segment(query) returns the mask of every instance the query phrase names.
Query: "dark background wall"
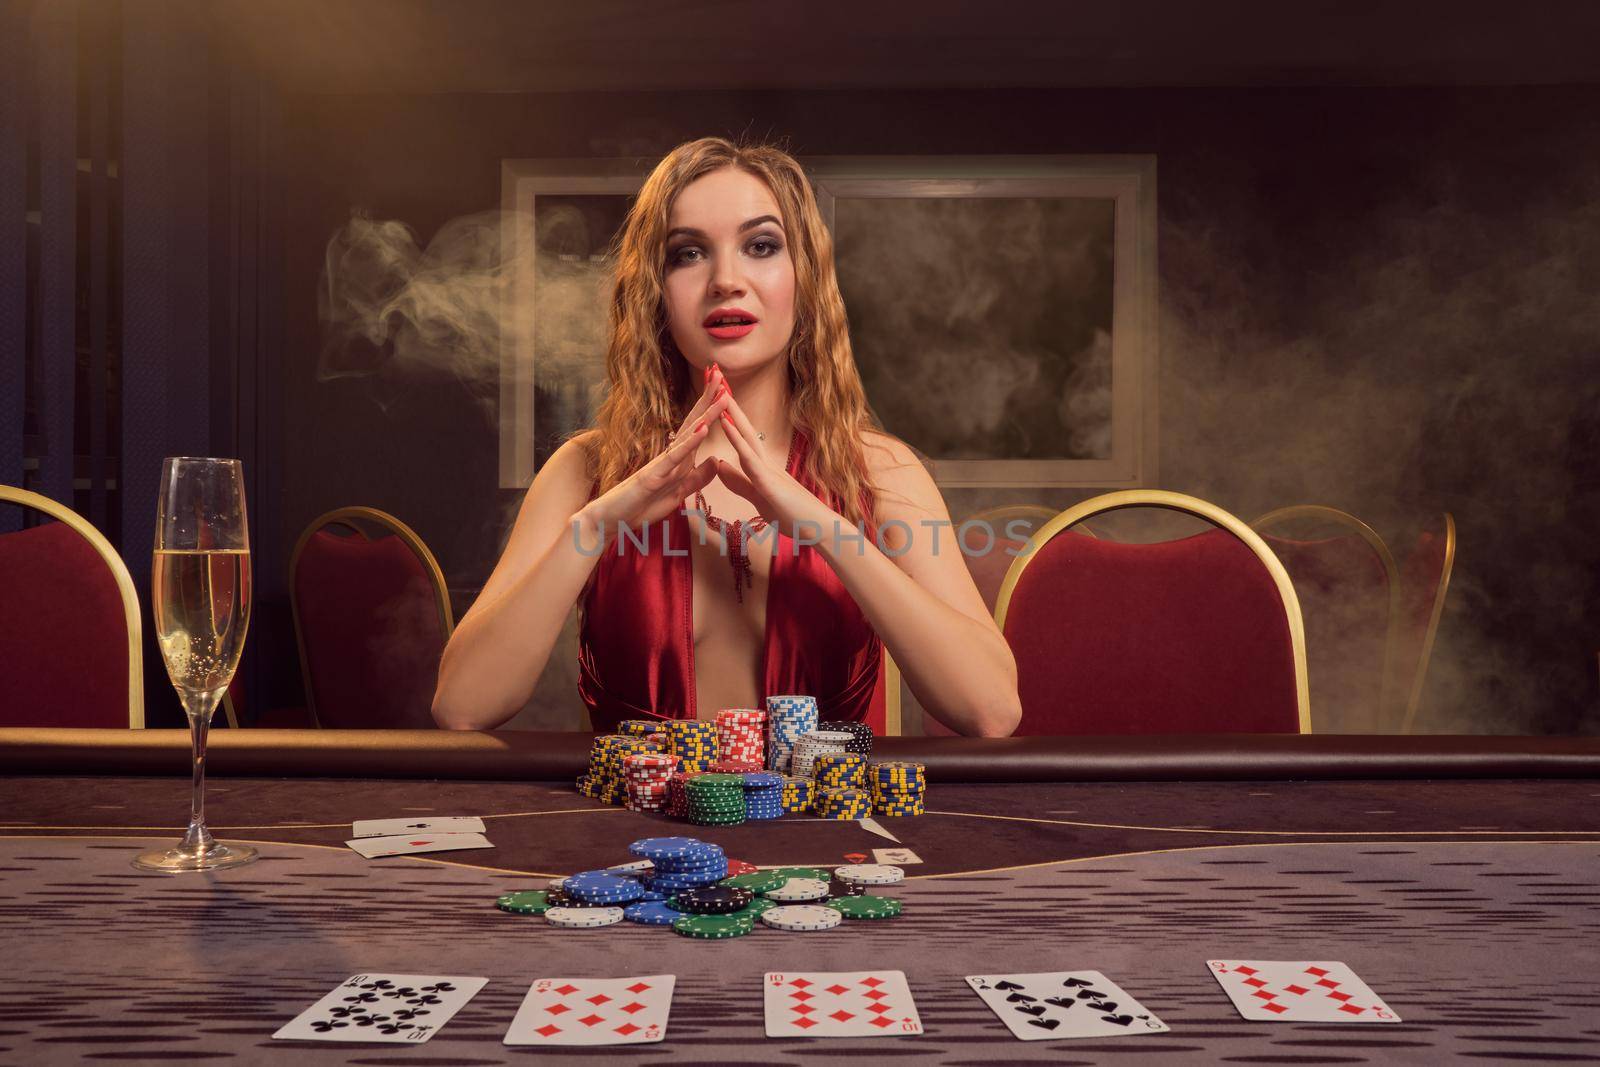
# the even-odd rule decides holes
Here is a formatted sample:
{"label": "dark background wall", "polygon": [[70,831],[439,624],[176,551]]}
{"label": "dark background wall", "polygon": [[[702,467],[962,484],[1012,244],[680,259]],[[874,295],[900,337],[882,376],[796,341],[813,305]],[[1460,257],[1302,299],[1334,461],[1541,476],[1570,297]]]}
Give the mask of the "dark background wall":
{"label": "dark background wall", "polygon": [[[1460,553],[1422,728],[1557,733],[1599,730],[1600,566],[1593,453],[1600,430],[1600,74],[1581,46],[1593,9],[1561,4],[1516,25],[1451,4],[1448,48],[1420,4],[1402,19],[1222,2],[1201,24],[1178,17],[1186,5],[1140,0],[1127,15],[1073,21],[1019,8],[1012,37],[963,38],[977,12],[935,3],[916,27],[887,13],[893,34],[821,35],[837,18],[790,25],[781,54],[750,49],[707,63],[690,34],[639,11],[591,34],[572,22],[540,35],[499,24],[542,9],[484,1],[438,4],[8,4],[0,188],[0,357],[0,480],[40,487],[106,517],[143,589],[155,466],[162,455],[199,450],[242,456],[248,465],[259,587],[246,668],[253,710],[299,701],[285,583],[289,549],[305,522],[330,507],[361,502],[399,513],[435,548],[462,607],[492,566],[518,496],[496,489],[496,438],[480,404],[448,376],[408,378],[380,392],[358,379],[319,380],[316,288],[326,242],[356,209],[410,224],[424,241],[450,218],[498,206],[503,157],[659,156],[682,140],[711,133],[779,137],[797,154],[1154,153],[1158,162],[1161,352],[1160,485],[1206,497],[1247,518],[1282,504],[1318,501],[1355,511],[1401,547],[1421,521],[1449,509],[1461,525]],[[577,724],[569,644],[554,655],[532,717]],[[948,492],[955,518],[998,502],[1069,503],[1083,494]],[[152,661],[152,721],[166,693]],[[105,261],[121,264],[116,282],[96,280]],[[102,333],[87,312],[101,285]],[[585,92],[527,91],[566,83]],[[15,425],[20,392],[29,433]]]}
{"label": "dark background wall", "polygon": [[[1428,728],[1571,733],[1596,730],[1596,493],[1593,452],[1600,358],[1600,92],[1592,88],[1054,90],[300,96],[285,101],[283,146],[300,164],[287,172],[284,217],[283,504],[275,537],[288,539],[321,510],[358,500],[402,514],[431,544],[465,597],[492,567],[518,495],[496,491],[496,437],[473,398],[446,374],[379,398],[362,379],[317,382],[316,283],[326,242],[355,209],[410,223],[424,241],[447,219],[497,205],[502,157],[659,156],[685,138],[746,132],[786,138],[795,154],[1154,153],[1158,159],[1161,331],[1161,486],[1206,497],[1245,517],[1303,501],[1331,504],[1363,516],[1400,547],[1426,517],[1449,509],[1462,529],[1458,567],[1429,696]],[[989,504],[1023,499],[1061,505],[1087,494],[951,491],[946,496],[956,519]],[[559,647],[540,697],[547,719],[576,704]]]}

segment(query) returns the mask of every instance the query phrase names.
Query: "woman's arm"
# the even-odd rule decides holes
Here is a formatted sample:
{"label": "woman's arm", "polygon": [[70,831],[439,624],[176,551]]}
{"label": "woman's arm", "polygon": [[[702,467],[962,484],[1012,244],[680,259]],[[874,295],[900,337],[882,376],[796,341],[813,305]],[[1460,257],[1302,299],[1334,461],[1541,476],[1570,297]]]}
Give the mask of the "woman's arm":
{"label": "woman's arm", "polygon": [[1022,718],[1014,656],[985,606],[967,568],[941,493],[919,460],[901,441],[873,434],[868,440],[868,454],[874,480],[883,491],[874,517],[880,528],[894,519],[905,523],[912,533],[891,526],[881,536],[893,559],[866,538],[864,546],[834,537],[834,529],[852,532],[844,517],[824,508],[821,543],[817,546],[885,644],[922,705],[940,721],[959,733],[977,736],[1008,736]]}
{"label": "woman's arm", "polygon": [[503,554],[474,604],[462,618],[444,650],[431,713],[441,727],[455,729],[491,729],[512,718],[531,696],[569,614],[597,561],[598,528],[584,510],[592,483],[583,444],[574,439],[561,446],[542,467],[527,494]]}

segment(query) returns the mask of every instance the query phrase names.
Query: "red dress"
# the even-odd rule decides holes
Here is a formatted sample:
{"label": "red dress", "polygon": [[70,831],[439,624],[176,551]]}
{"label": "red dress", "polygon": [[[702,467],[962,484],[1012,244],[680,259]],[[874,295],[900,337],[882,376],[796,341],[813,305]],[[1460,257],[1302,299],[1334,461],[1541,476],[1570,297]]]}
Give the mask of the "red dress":
{"label": "red dress", "polygon": [[[580,599],[579,688],[595,731],[610,731],[624,718],[697,719],[693,638],[693,573],[689,548],[695,535],[681,510],[648,528],[648,550],[621,536],[600,556]],[[768,581],[765,637],[762,655],[763,702],[768,695],[806,694],[817,697],[821,720],[838,721],[874,720],[882,728],[881,641],[824,557],[810,544],[796,548],[793,540],[779,533]],[[820,499],[828,499],[804,472],[808,438],[797,426],[791,444],[787,471]],[[767,532],[750,546],[751,552],[772,552],[773,535]],[[876,530],[868,514],[866,544],[875,542]],[[732,581],[732,566],[722,557],[725,578]]]}

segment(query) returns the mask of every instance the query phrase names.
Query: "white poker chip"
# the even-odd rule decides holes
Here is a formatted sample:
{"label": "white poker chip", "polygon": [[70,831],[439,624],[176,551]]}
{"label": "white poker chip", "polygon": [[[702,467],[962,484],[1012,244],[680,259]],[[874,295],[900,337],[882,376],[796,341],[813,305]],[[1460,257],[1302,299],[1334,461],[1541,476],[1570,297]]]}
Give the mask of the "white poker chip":
{"label": "white poker chip", "polygon": [[566,877],[554,877],[549,880],[545,887],[547,891],[561,889],[565,886]]}
{"label": "white poker chip", "polygon": [[858,864],[839,867],[834,872],[835,876],[845,881],[865,885],[885,885],[898,883],[904,880],[905,874],[902,868],[888,865],[868,864]]}
{"label": "white poker chip", "polygon": [[786,902],[804,902],[825,900],[829,894],[829,884],[825,881],[806,878],[790,878],[785,884],[761,895],[771,900]]}
{"label": "white poker chip", "polygon": [[595,928],[609,926],[622,922],[624,918],[624,909],[617,907],[583,908],[556,907],[545,911],[545,918],[552,925],[564,928]]}
{"label": "white poker chip", "polygon": [[799,904],[772,908],[761,914],[760,921],[776,929],[794,932],[813,932],[831,929],[842,924],[844,915],[835,909],[822,906]]}

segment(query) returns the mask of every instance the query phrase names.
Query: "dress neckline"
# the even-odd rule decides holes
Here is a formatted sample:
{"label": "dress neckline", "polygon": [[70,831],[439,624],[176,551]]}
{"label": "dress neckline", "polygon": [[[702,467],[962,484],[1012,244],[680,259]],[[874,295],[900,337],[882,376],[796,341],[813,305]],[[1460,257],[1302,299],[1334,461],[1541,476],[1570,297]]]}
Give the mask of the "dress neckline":
{"label": "dress neckline", "polygon": [[[694,594],[695,590],[693,549],[689,546],[685,554],[687,575],[684,599],[684,627],[687,657],[687,719],[698,719],[697,651],[695,645],[694,614]],[[784,552],[773,550],[764,597],[763,632],[760,656],[760,686],[763,691],[757,698],[764,700],[764,692],[769,675],[773,625],[772,606],[772,592]],[[785,469],[790,475],[798,477],[796,469],[801,431],[797,425],[792,429]],[[693,536],[685,515],[684,526],[689,535]],[[774,539],[781,539],[781,534],[774,532]]]}

